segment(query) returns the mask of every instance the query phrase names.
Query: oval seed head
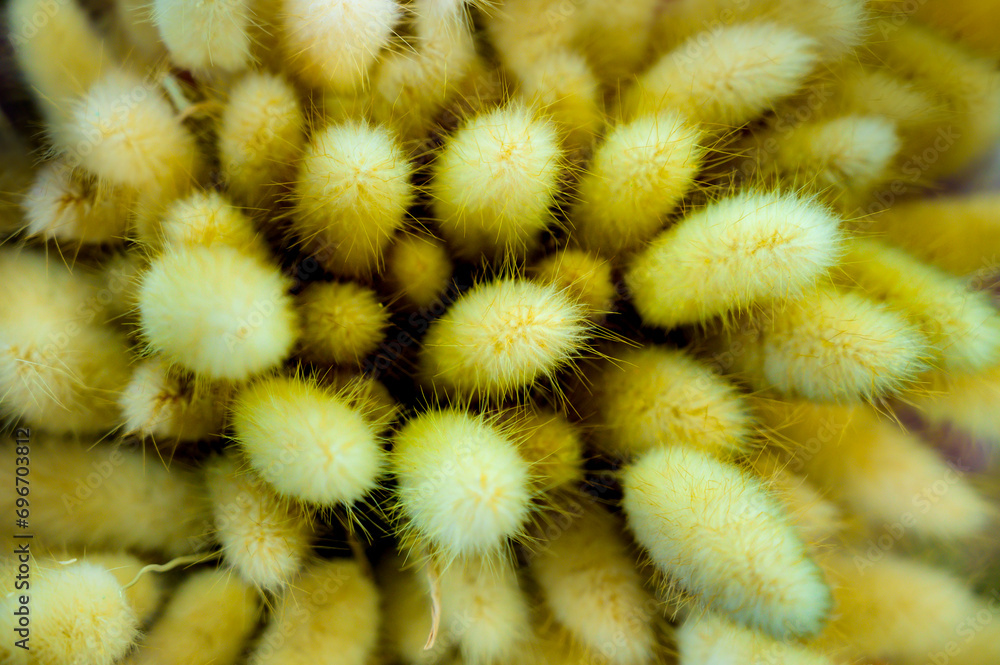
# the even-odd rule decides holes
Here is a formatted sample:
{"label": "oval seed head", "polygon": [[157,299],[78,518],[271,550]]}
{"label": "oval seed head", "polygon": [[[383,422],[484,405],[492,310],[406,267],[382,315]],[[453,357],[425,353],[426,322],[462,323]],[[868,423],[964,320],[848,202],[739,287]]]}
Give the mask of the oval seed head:
{"label": "oval seed head", "polygon": [[72,272],[60,261],[48,260],[43,254],[25,249],[19,252],[5,247],[0,252],[0,281],[5,295],[0,301],[0,414],[26,419],[29,424],[58,432],[107,432],[120,423],[115,397],[128,381],[130,356],[128,341],[122,332],[104,323],[111,315],[98,298],[104,293],[97,281],[79,270]]}
{"label": "oval seed head", "polygon": [[247,253],[267,257],[268,251],[263,239],[258,234],[249,218],[217,192],[196,192],[171,204],[167,209],[160,224],[160,232],[164,244],[171,245],[205,246],[226,245]]}
{"label": "oval seed head", "polygon": [[538,284],[524,280],[503,279],[490,283],[480,284],[464,294],[443,316],[432,323],[425,338],[422,352],[420,373],[425,383],[462,395],[481,397],[487,400],[502,399],[512,392],[527,388],[543,377],[549,376],[576,357],[584,347],[589,326],[584,308],[554,286]]}
{"label": "oval seed head", "polygon": [[224,427],[225,407],[228,397],[227,391],[218,386],[207,385],[184,372],[172,367],[161,358],[154,357],[141,360],[133,368],[131,379],[118,398],[124,420],[123,426],[126,433],[154,438],[160,444],[196,441],[221,433]]}
{"label": "oval seed head", "polygon": [[[162,552],[175,556],[189,554],[209,544],[203,537],[208,518],[207,506],[200,494],[197,476],[174,462],[169,470],[159,461],[138,449],[69,438],[55,438],[33,430],[31,445],[31,526],[36,538],[44,542],[61,543],[89,551],[121,548],[143,552]],[[9,447],[0,447],[0,471],[14,473],[15,451],[14,440],[10,439]],[[0,508],[14,514],[16,494],[10,492],[10,500],[0,497]]]}
{"label": "oval seed head", "polygon": [[386,268],[383,277],[384,282],[393,294],[401,298],[401,304],[410,308],[425,309],[437,303],[448,287],[452,276],[453,264],[443,243],[432,237],[413,234],[405,234],[396,238],[387,253]]}
{"label": "oval seed head", "polygon": [[350,282],[311,283],[297,298],[297,306],[301,315],[302,329],[300,341],[303,356],[314,362],[359,366],[364,357],[375,351],[384,338],[389,319],[389,313],[372,290]]}
{"label": "oval seed head", "polygon": [[236,661],[247,640],[258,624],[261,608],[260,598],[252,586],[225,570],[204,569],[195,572],[184,579],[174,591],[162,614],[151,627],[129,665],[170,665],[182,663],[232,663]]}
{"label": "oval seed head", "polygon": [[313,536],[313,527],[310,515],[299,507],[281,498],[253,472],[239,469],[236,458],[231,454],[224,454],[208,461],[203,470],[214,517],[215,537],[222,547],[224,558],[243,580],[259,589],[276,592],[284,588],[302,566],[310,549]]}
{"label": "oval seed head", "polygon": [[562,157],[557,131],[549,121],[537,118],[526,106],[511,105],[478,116],[465,123],[446,143],[433,165],[433,174],[430,186],[434,213],[442,233],[459,257],[469,260],[513,258],[523,258],[530,249],[538,245],[542,231],[553,219],[550,209],[559,184]]}
{"label": "oval seed head", "polygon": [[855,287],[903,314],[933,343],[942,369],[960,372],[973,372],[997,363],[1000,358],[1000,316],[986,293],[972,291],[964,280],[950,275],[913,257],[901,250],[875,239],[855,238],[848,244],[841,268],[843,283]]}
{"label": "oval seed head", "polygon": [[372,579],[358,563],[352,560],[341,559],[318,562],[306,569],[281,599],[275,612],[262,634],[248,660],[249,665],[293,665],[328,662],[333,654],[340,665],[365,665],[374,661],[379,631],[379,592]]}
{"label": "oval seed head", "polygon": [[564,249],[547,256],[528,270],[533,281],[543,284],[551,284],[565,291],[587,309],[591,319],[599,319],[611,311],[616,294],[616,287],[613,280],[610,262],[590,252],[574,249]]}
{"label": "oval seed head", "polygon": [[[736,358],[736,364],[758,388],[772,387],[787,395],[799,395],[819,401],[872,401],[910,385],[925,370],[932,350],[925,336],[902,317],[885,306],[854,293],[823,285],[799,299],[782,305],[759,323],[749,325],[732,339],[739,337],[745,351]],[[732,344],[727,337],[721,344],[724,348]]]}
{"label": "oval seed head", "polygon": [[584,480],[584,443],[579,429],[563,415],[548,409],[539,409],[528,406],[507,408],[499,412],[500,420],[512,434],[522,458],[529,464],[540,490],[547,491],[566,488]]}
{"label": "oval seed head", "polygon": [[699,143],[703,133],[678,113],[665,111],[657,114],[645,116],[614,128],[597,150],[578,187],[579,202],[568,213],[573,224],[572,239],[587,249],[610,256],[641,246],[661,228],[665,217],[694,184],[694,179],[700,170],[705,151]]}
{"label": "oval seed head", "polygon": [[403,426],[394,439],[392,467],[398,479],[397,501],[404,534],[412,543],[428,543],[448,561],[467,555],[488,555],[498,553],[507,539],[518,535],[530,511],[532,490],[528,464],[519,456],[515,442],[480,417],[455,410],[426,412],[412,419]]}
{"label": "oval seed head", "polygon": [[45,118],[50,125],[64,121],[74,100],[85,93],[107,70],[111,63],[110,49],[105,48],[101,35],[91,22],[85,9],[75,1],[52,6],[45,0],[11,0],[5,8],[4,37],[10,40],[19,72],[23,77],[27,90],[32,91]]}
{"label": "oval seed head", "polygon": [[965,276],[975,273],[975,277],[982,279],[1000,269],[1000,226],[997,222],[996,212],[1000,207],[1000,192],[991,192],[918,199],[899,203],[873,217],[865,219],[864,223],[871,231],[916,257],[956,276]]}
{"label": "oval seed head", "polygon": [[797,91],[817,63],[817,42],[793,29],[770,22],[761,21],[730,25],[696,35],[657,61],[626,94],[622,102],[622,115],[628,119],[654,114],[665,109],[676,110],[710,130],[736,128],[760,116],[777,102]]}
{"label": "oval seed head", "polygon": [[702,322],[717,315],[745,310],[755,303],[795,297],[816,282],[819,276],[835,264],[841,253],[842,235],[837,218],[826,208],[810,200],[777,193],[744,191],[693,213],[659,235],[633,260],[624,277],[639,314],[647,325],[669,328],[682,324]]}
{"label": "oval seed head", "polygon": [[760,482],[735,467],[696,450],[679,447],[649,450],[625,471],[623,504],[631,530],[659,570],[673,580],[683,591],[694,594],[701,602],[744,623],[778,637],[812,635],[819,631],[830,609],[831,595],[818,566],[807,556],[805,548],[776,501],[768,495]]}
{"label": "oval seed head", "polygon": [[74,170],[60,160],[45,164],[37,171],[34,182],[22,201],[29,235],[71,243],[105,243],[119,241],[125,237],[129,220],[129,208],[133,195],[124,188],[103,186],[89,174]]}
{"label": "oval seed head", "polygon": [[343,503],[350,504],[362,498],[375,488],[384,468],[384,451],[371,423],[336,392],[300,378],[275,376],[261,379],[245,387],[234,401],[232,423],[235,437],[253,469],[285,497],[327,506]]}
{"label": "oval seed head", "polygon": [[324,265],[333,272],[348,276],[367,276],[381,268],[384,252],[395,232],[403,227],[407,210],[414,196],[410,182],[412,167],[394,139],[385,128],[373,128],[364,123],[353,122],[327,127],[314,135],[302,159],[295,188],[294,230],[318,255]]}
{"label": "oval seed head", "polygon": [[865,50],[859,52],[862,60],[887,69],[931,93],[936,108],[945,112],[946,117],[936,122],[925,123],[915,141],[905,154],[909,166],[922,182],[932,182],[954,174],[986,155],[1000,135],[1000,75],[993,60],[978,56],[954,41],[917,21],[903,20],[877,38],[869,41]]}
{"label": "oval seed head", "polygon": [[463,557],[449,565],[440,575],[441,621],[448,637],[456,641],[463,662],[472,665],[487,665],[500,662],[515,662],[524,649],[526,640],[531,633],[531,609],[519,579],[517,569],[504,560],[498,561],[489,558]]}
{"label": "oval seed head", "polygon": [[618,521],[604,509],[592,506],[584,508],[576,506],[577,510],[557,518],[559,525],[568,522],[567,526],[539,544],[539,553],[530,559],[530,569],[542,592],[545,602],[558,622],[567,628],[581,644],[597,653],[610,643],[618,646],[613,652],[605,654],[612,665],[635,665],[652,662],[656,640],[652,623],[654,601],[643,587],[643,580],[634,564],[634,557],[622,535],[622,528]]}
{"label": "oval seed head", "polygon": [[930,391],[908,396],[919,410],[923,419],[938,426],[951,425],[978,438],[1000,444],[1000,420],[994,415],[1000,403],[1000,366],[995,366],[984,371],[971,374],[950,374],[936,373]]}
{"label": "oval seed head", "polygon": [[282,22],[282,42],[288,67],[307,85],[339,92],[348,92],[366,86],[368,73],[383,47],[388,45],[394,27],[401,17],[402,10],[396,0],[288,0],[284,3]]}
{"label": "oval seed head", "polygon": [[291,352],[297,333],[297,322],[286,279],[274,266],[255,256],[244,254],[228,245],[170,248],[154,261],[143,277],[139,292],[139,309],[141,329],[150,350],[159,352],[169,361],[208,378],[241,381],[281,363]]}
{"label": "oval seed head", "polygon": [[600,84],[588,62],[581,54],[565,48],[541,54],[533,60],[532,66],[518,73],[519,92],[531,107],[540,109],[542,114],[550,118],[555,123],[567,150],[583,152],[592,145],[603,129],[604,118],[600,102]]}
{"label": "oval seed head", "polygon": [[[106,568],[97,564],[81,562],[66,566],[54,561],[36,561],[32,573],[30,596],[31,627],[30,654],[32,663],[65,663],[84,662],[96,665],[111,665],[122,659],[139,637],[138,617],[128,602],[120,583]],[[3,615],[12,617],[18,597],[12,592],[4,602]],[[12,620],[5,632],[15,634]]]}
{"label": "oval seed head", "polygon": [[807,122],[790,129],[764,134],[758,139],[763,146],[774,140],[777,149],[771,151],[761,150],[758,154],[764,157],[762,168],[774,170],[782,182],[808,188],[819,193],[842,209],[849,210],[864,203],[871,192],[891,176],[892,162],[900,150],[901,144],[895,123],[886,118],[875,116],[846,115],[837,117]]}
{"label": "oval seed head", "polygon": [[915,435],[891,421],[880,418],[873,408],[862,405],[845,407],[798,402],[787,405],[774,404],[768,419],[780,421],[773,426],[791,455],[791,463],[802,470],[823,492],[875,528],[896,522],[908,512],[913,519],[905,525],[913,534],[952,541],[980,533],[990,522],[996,511],[965,478]]}
{"label": "oval seed head", "polygon": [[676,632],[680,663],[714,663],[723,664],[775,662],[784,665],[835,665],[835,661],[822,654],[792,641],[777,640],[766,634],[739,624],[717,613],[706,611],[691,614]]}
{"label": "oval seed head", "polygon": [[168,189],[188,180],[195,174],[199,161],[195,140],[153,83],[125,71],[111,71],[93,86],[82,99],[75,104],[67,121],[55,129],[55,143],[66,156],[100,178],[114,184],[139,188]]}
{"label": "oval seed head", "polygon": [[[990,610],[981,613],[986,603],[974,594],[965,582],[948,571],[877,548],[877,554],[850,550],[829,555],[822,562],[832,582],[835,604],[835,612],[826,628],[815,642],[817,647],[840,651],[847,660],[876,654],[888,662],[928,663],[960,634],[964,634],[962,641],[963,651],[970,633],[981,631],[990,620],[983,622],[982,618],[995,613],[996,601],[990,599]],[[991,661],[956,661],[965,665],[988,665]]]}
{"label": "oval seed head", "polygon": [[373,83],[372,115],[377,123],[393,126],[404,141],[424,139],[435,129],[435,122],[444,105],[456,97],[460,86],[480,60],[472,27],[471,18],[463,1],[450,3],[424,2],[410,5],[412,36],[407,38],[408,47],[388,54],[381,58]]}
{"label": "oval seed head", "polygon": [[662,347],[651,346],[638,349],[617,348],[609,354],[616,360],[603,362],[587,375],[586,386],[581,386],[573,398],[573,403],[582,415],[591,416],[586,422],[595,426],[590,436],[598,447],[611,454],[625,456],[638,455],[650,449],[678,445],[697,448],[722,458],[732,457],[747,452],[753,427],[750,410],[735,386],[683,351]]}
{"label": "oval seed head", "polygon": [[220,168],[227,190],[239,204],[254,207],[266,207],[274,203],[280,192],[280,186],[291,181],[305,142],[305,118],[296,91],[284,77],[266,72],[248,72],[232,89],[218,126],[218,144]]}
{"label": "oval seed head", "polygon": [[219,70],[226,72],[234,72],[246,68],[251,62],[250,51],[251,41],[249,32],[252,24],[254,11],[251,0],[152,0],[152,18],[164,43],[169,51],[171,60],[181,68],[198,71]]}

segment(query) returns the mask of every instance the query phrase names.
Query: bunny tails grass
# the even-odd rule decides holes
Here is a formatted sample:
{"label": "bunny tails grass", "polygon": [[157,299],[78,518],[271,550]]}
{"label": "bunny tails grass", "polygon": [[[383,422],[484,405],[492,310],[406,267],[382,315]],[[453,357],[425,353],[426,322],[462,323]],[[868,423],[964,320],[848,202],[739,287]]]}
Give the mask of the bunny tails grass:
{"label": "bunny tails grass", "polygon": [[654,448],[678,445],[694,447],[724,458],[747,453],[753,422],[749,408],[735,386],[713,372],[709,367],[683,351],[653,346],[639,349],[616,349],[610,354],[616,360],[602,362],[586,374],[588,385],[580,387],[573,395],[572,404],[583,416],[590,416],[588,424],[593,426],[592,439],[601,450],[621,456],[637,455]]}
{"label": "bunny tails grass", "polygon": [[297,92],[285,77],[265,72],[248,72],[230,91],[228,102],[219,122],[218,135],[219,159],[223,177],[229,192],[237,202],[249,206],[272,205],[280,192],[280,184],[291,181],[294,173],[294,165],[303,150],[305,141],[305,119]]}
{"label": "bunny tails grass", "polygon": [[758,192],[749,190],[715,202],[685,218],[658,236],[633,259],[625,274],[625,280],[640,316],[647,325],[668,328],[683,324],[704,322],[714,316],[745,310],[755,303],[796,296],[804,291],[839,260],[843,238],[838,219],[826,208],[811,200],[779,193]]}
{"label": "bunny tails grass", "polygon": [[399,483],[397,495],[398,513],[405,542],[429,547],[446,561],[468,555],[489,555],[498,553],[506,540],[519,535],[530,512],[533,483],[528,464],[519,454],[516,443],[482,417],[456,410],[428,411],[410,420],[395,436],[392,457],[392,466]]}
{"label": "bunny tails grass", "polygon": [[197,71],[238,71],[250,65],[251,38],[249,32],[254,11],[252,2],[248,0],[153,0],[152,16],[161,37],[167,47],[174,62],[181,67]]}
{"label": "bunny tails grass", "polygon": [[175,187],[197,175],[200,160],[194,138],[181,123],[168,102],[153,83],[124,70],[111,70],[93,85],[84,97],[74,104],[69,119],[53,128],[55,144],[64,152],[97,176],[114,184],[143,188]]}
{"label": "bunny tails grass", "polygon": [[343,396],[312,381],[297,377],[272,376],[251,383],[238,394],[234,403],[232,422],[235,437],[252,468],[284,497],[327,507],[358,501],[374,489],[385,467],[385,455],[373,424]]}
{"label": "bunny tails grass", "polygon": [[312,284],[299,295],[298,302],[302,323],[301,343],[303,355],[316,362],[346,365],[358,365],[364,357],[375,350],[384,337],[384,332],[389,320],[389,312],[383,307],[374,291],[349,281]]}
{"label": "bunny tails grass", "polygon": [[338,0],[288,0],[283,3],[281,36],[288,66],[303,83],[312,87],[341,92],[350,92],[366,85],[369,71],[383,46],[387,46],[395,25],[402,15],[402,9],[395,0],[364,0],[349,2]]}
{"label": "bunny tails grass", "polygon": [[247,583],[267,591],[280,591],[287,585],[302,566],[310,549],[313,533],[312,514],[282,499],[254,473],[239,469],[239,461],[234,455],[224,454],[209,460],[204,470],[205,480],[215,520],[216,540],[221,544],[225,560]]}
{"label": "bunny tails grass", "polygon": [[622,117],[634,118],[668,109],[678,110],[713,131],[733,129],[757,118],[779,101],[797,91],[817,63],[817,42],[793,29],[773,23],[761,21],[727,26],[698,35],[664,56],[640,77],[635,87],[626,92],[622,104]]}
{"label": "bunny tails grass", "polygon": [[725,333],[718,347],[731,348],[737,345],[744,350],[734,365],[758,388],[772,387],[786,395],[800,395],[817,401],[874,401],[912,385],[920,374],[930,367],[932,348],[924,335],[904,318],[884,305],[852,292],[823,285],[797,300],[780,305],[759,320],[748,324],[739,332]]}
{"label": "bunny tails grass", "polygon": [[516,279],[503,279],[490,283],[481,284],[465,294],[439,319],[430,326],[424,344],[421,361],[420,373],[425,383],[452,393],[500,401],[511,393],[527,388],[573,360],[586,348],[586,337],[590,330],[586,309],[557,287]]}
{"label": "bunny tails grass", "polygon": [[[0,0],[0,247],[0,453],[0,475],[20,481],[0,504],[0,665],[902,665],[999,665],[1000,620],[958,645],[962,622],[1000,605],[977,595],[1000,580],[1000,459],[1000,191],[972,195],[997,175],[983,158],[1000,151],[999,0]],[[18,541],[31,528],[31,652],[17,648]],[[957,573],[945,593],[899,555]]]}
{"label": "bunny tails grass", "polygon": [[403,227],[407,208],[412,203],[413,191],[410,182],[412,168],[396,141],[385,128],[371,126],[361,121],[329,126],[314,134],[300,164],[294,195],[293,229],[308,247],[317,249],[329,270],[347,276],[365,277],[381,270],[384,252],[394,233]]}
{"label": "bunny tails grass", "polygon": [[937,362],[944,369],[965,372],[974,371],[997,363],[1000,358],[1000,315],[985,293],[972,291],[962,279],[950,275],[911,256],[904,251],[873,238],[856,238],[847,245],[839,280],[885,303],[908,318],[932,342]]}
{"label": "bunny tails grass", "polygon": [[819,568],[807,555],[804,546],[775,499],[769,496],[761,482],[737,468],[698,451],[681,448],[650,450],[625,470],[623,506],[631,529],[658,569],[684,592],[692,594],[701,602],[748,625],[778,637],[814,635],[820,630],[830,609],[831,595]]}
{"label": "bunny tails grass", "polygon": [[430,187],[435,215],[439,219],[442,233],[460,257],[473,260],[483,255],[492,258],[512,257],[521,258],[539,243],[541,231],[554,220],[550,211],[559,185],[562,157],[557,130],[549,121],[539,119],[525,106],[514,104],[473,118],[467,122],[448,140],[433,166],[433,177]]}
{"label": "bunny tails grass", "polygon": [[171,249],[155,260],[142,278],[138,299],[141,330],[150,350],[159,352],[170,361],[209,378],[241,381],[278,365],[290,354],[297,336],[297,321],[285,277],[273,266],[261,259],[224,245],[210,247],[196,246]]}
{"label": "bunny tails grass", "polygon": [[[31,627],[30,658],[23,661],[15,657],[13,662],[48,664],[84,662],[95,665],[112,665],[120,661],[140,636],[138,617],[128,602],[120,584],[108,569],[94,563],[78,563],[67,566],[55,561],[36,561],[33,565],[30,596]],[[2,604],[4,618],[0,623],[5,633],[16,634],[14,611],[17,599],[13,591]]]}
{"label": "bunny tails grass", "polygon": [[662,219],[694,184],[694,179],[701,167],[704,150],[699,144],[702,132],[678,113],[664,112],[656,115],[645,116],[613,129],[598,149],[588,171],[578,186],[580,200],[569,213],[574,225],[574,239],[584,247],[608,255],[635,248],[653,236],[661,227]]}

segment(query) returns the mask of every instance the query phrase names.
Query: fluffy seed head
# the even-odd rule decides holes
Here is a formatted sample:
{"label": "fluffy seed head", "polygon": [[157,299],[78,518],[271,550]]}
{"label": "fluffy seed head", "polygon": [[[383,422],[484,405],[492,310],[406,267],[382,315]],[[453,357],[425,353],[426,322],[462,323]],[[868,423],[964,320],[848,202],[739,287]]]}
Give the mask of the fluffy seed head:
{"label": "fluffy seed head", "polygon": [[266,256],[266,249],[248,217],[217,192],[197,192],[171,204],[166,211],[160,226],[164,243],[171,245],[227,245],[244,252]]}
{"label": "fluffy seed head", "polygon": [[310,86],[348,93],[365,85],[368,73],[383,47],[387,45],[393,33],[393,28],[401,17],[402,9],[395,0],[288,0],[283,4],[282,33],[285,56],[289,66],[303,82]]}
{"label": "fluffy seed head", "polygon": [[[84,662],[96,665],[111,665],[121,659],[139,637],[138,619],[122,590],[121,585],[109,571],[98,564],[80,562],[66,567],[54,562],[38,561],[33,572],[30,612],[32,616],[30,650],[33,663],[63,663]],[[12,596],[5,604],[3,615],[13,615]],[[13,626],[5,632],[13,633]]]}
{"label": "fluffy seed head", "polygon": [[127,340],[121,332],[104,323],[111,314],[101,307],[98,298],[101,292],[96,281],[79,270],[72,272],[59,262],[32,251],[15,251],[7,248],[0,252],[0,280],[5,295],[0,301],[0,413],[26,419],[30,424],[60,432],[92,432],[112,430],[121,418],[114,398],[128,381],[130,356]]}
{"label": "fluffy seed head", "polygon": [[645,73],[623,99],[622,112],[627,119],[652,114],[664,109],[676,110],[712,129],[736,128],[759,116],[778,101],[792,94],[798,89],[817,62],[817,42],[793,29],[770,22],[761,21],[730,25],[696,35],[664,56]]}
{"label": "fluffy seed head", "polygon": [[879,240],[868,238],[857,238],[848,243],[838,279],[846,285],[853,286],[905,315],[933,344],[943,369],[962,372],[975,371],[995,364],[1000,358],[1000,316],[986,293],[971,291],[965,281],[947,274]]}
{"label": "fluffy seed head", "polygon": [[611,308],[617,292],[612,277],[611,264],[606,260],[584,250],[572,249],[564,249],[546,257],[529,269],[529,273],[534,281],[555,286],[563,290],[588,309],[591,319],[601,319]]}
{"label": "fluffy seed head", "polygon": [[661,228],[664,218],[694,184],[694,179],[700,169],[705,151],[699,144],[703,132],[679,114],[671,111],[658,112],[615,127],[597,150],[586,174],[578,186],[579,201],[569,213],[574,226],[572,239],[590,250],[611,256],[639,246],[649,239]]}
{"label": "fluffy seed head", "polygon": [[[95,443],[93,439],[59,438],[33,431],[31,445],[31,527],[38,541],[57,543],[90,551],[125,548],[132,551],[165,553],[172,556],[188,554],[207,544],[203,537],[207,516],[207,506],[198,490],[197,478],[177,462],[168,470],[155,456],[134,448]],[[0,471],[14,474],[15,454],[14,439],[9,439],[9,446],[0,448]],[[11,493],[10,500],[0,497],[0,509],[14,512],[16,495]]]}
{"label": "fluffy seed head", "polygon": [[185,372],[172,369],[168,363],[157,357],[142,360],[134,366],[131,379],[118,398],[124,420],[124,428],[126,432],[152,437],[162,443],[196,441],[222,432],[227,392],[219,387],[201,384]]}
{"label": "fluffy seed head", "polygon": [[207,462],[203,470],[214,516],[216,538],[221,545],[226,562],[249,584],[268,591],[279,591],[287,585],[302,565],[310,548],[313,530],[309,514],[295,505],[283,500],[254,473],[241,470],[234,456],[230,454],[219,456]]}
{"label": "fluffy seed head", "polygon": [[250,0],[152,0],[152,18],[173,62],[182,68],[204,71],[208,70],[237,71],[246,67],[250,61],[250,28],[254,11]]}
{"label": "fluffy seed head", "polygon": [[775,141],[777,148],[770,160],[765,160],[765,169],[771,166],[784,181],[816,190],[848,209],[864,201],[869,192],[889,177],[892,163],[900,149],[901,143],[895,123],[888,119],[877,116],[846,115],[830,119],[804,123],[775,137],[765,135],[763,141]]}
{"label": "fluffy seed head", "polygon": [[561,156],[557,131],[550,122],[537,118],[526,106],[512,105],[474,117],[463,126],[447,142],[434,164],[431,191],[434,212],[442,233],[460,257],[472,260],[510,256],[523,257],[527,250],[538,244],[541,232],[552,219],[550,209],[559,184]]}
{"label": "fluffy seed head", "polygon": [[568,487],[582,480],[584,475],[583,463],[584,449],[583,439],[577,427],[568,421],[564,415],[547,409],[537,409],[530,407],[514,407],[500,411],[500,419],[514,436],[521,457],[530,464],[531,471],[542,491]]}
{"label": "fluffy seed head", "polygon": [[623,503],[630,527],[659,570],[703,603],[749,625],[778,637],[812,635],[819,631],[830,608],[831,596],[818,567],[808,556],[801,541],[776,502],[766,492],[762,484],[739,469],[699,451],[681,447],[650,450],[625,471]]}
{"label": "fluffy seed head", "polygon": [[394,295],[402,296],[402,305],[420,309],[429,307],[437,302],[446,290],[452,276],[453,264],[443,243],[433,238],[412,234],[407,234],[395,239],[387,254],[384,281]]}
{"label": "fluffy seed head", "polygon": [[373,352],[383,339],[389,319],[389,313],[372,290],[350,282],[313,283],[297,297],[297,305],[301,315],[302,325],[301,343],[303,355],[313,361],[334,364],[358,365],[364,357]]}
{"label": "fluffy seed head", "polygon": [[95,84],[80,101],[75,104],[66,123],[56,128],[56,143],[68,157],[100,178],[115,184],[143,188],[161,188],[166,183],[175,184],[190,178],[195,173],[199,159],[195,142],[154,84],[125,71],[111,71]]}
{"label": "fluffy seed head", "polygon": [[259,380],[245,387],[238,395],[233,406],[234,435],[253,469],[283,496],[325,506],[343,503],[350,504],[362,498],[375,488],[384,468],[384,453],[373,426],[362,414],[338,394],[301,378],[276,376]]}
{"label": "fluffy seed head", "polygon": [[440,574],[441,620],[447,636],[457,641],[462,661],[471,665],[479,665],[516,660],[531,631],[531,612],[528,600],[522,589],[517,570],[508,563],[474,557],[463,557],[450,565]]}
{"label": "fluffy seed head", "polygon": [[676,633],[680,663],[711,663],[715,665],[735,665],[745,663],[762,663],[777,658],[782,665],[833,665],[834,661],[818,652],[791,641],[779,641],[766,634],[739,624],[715,612],[707,611],[693,614],[687,618]]}
{"label": "fluffy seed head", "polygon": [[752,431],[752,418],[748,406],[734,386],[687,353],[663,347],[648,346],[640,349],[616,349],[608,354],[616,360],[603,362],[587,375],[587,386],[579,389],[573,399],[574,406],[583,414],[592,416],[587,422],[593,425],[592,439],[602,449],[613,454],[628,456],[640,454],[650,449],[679,445],[697,448],[720,457],[728,457],[746,452]]}
{"label": "fluffy seed head", "polygon": [[218,127],[218,144],[221,173],[229,192],[238,203],[251,206],[266,205],[272,202],[278,191],[279,184],[290,182],[305,141],[305,119],[295,90],[284,77],[266,72],[251,72],[234,85]]}
{"label": "fluffy seed head", "polygon": [[392,467],[399,481],[397,497],[399,515],[404,521],[402,529],[414,541],[428,543],[448,561],[464,555],[488,555],[498,552],[506,539],[517,535],[529,513],[532,490],[528,464],[519,456],[516,444],[482,418],[456,410],[428,411],[412,419],[403,426],[394,439]]}
{"label": "fluffy seed head", "polygon": [[169,361],[210,378],[240,381],[275,366],[284,360],[292,350],[297,335],[297,324],[286,280],[276,268],[258,257],[244,254],[228,245],[171,248],[155,260],[143,277],[139,292],[139,311],[141,328],[150,350],[158,351]]}
{"label": "fluffy seed head", "polygon": [[529,387],[541,378],[550,375],[581,352],[588,329],[584,308],[554,286],[538,284],[524,280],[503,279],[479,285],[463,295],[445,314],[431,325],[426,336],[422,353],[421,374],[425,382],[455,393],[492,399],[501,398],[512,392]]}
{"label": "fluffy seed head", "polygon": [[102,243],[120,241],[125,235],[129,219],[129,206],[132,199],[131,193],[124,189],[102,186],[90,175],[73,170],[61,161],[52,161],[39,169],[34,181],[23,202],[29,235],[73,243]]}
{"label": "fluffy seed head", "polygon": [[300,165],[295,191],[294,229],[308,246],[315,248],[323,263],[333,272],[350,276],[366,276],[381,268],[384,252],[394,233],[404,225],[406,212],[413,196],[410,180],[412,168],[394,139],[385,128],[373,128],[362,122],[328,126],[313,136]]}
{"label": "fluffy seed head", "polygon": [[926,368],[931,351],[925,336],[903,318],[883,305],[856,294],[824,286],[777,309],[760,331],[761,368],[767,384],[786,394],[803,396],[817,400],[871,400],[896,391],[910,383]]}
{"label": "fluffy seed head", "polygon": [[134,658],[128,662],[132,665],[159,665],[187,662],[231,663],[235,661],[252,631],[257,627],[260,613],[260,598],[254,588],[226,570],[202,569],[185,578],[174,591],[162,614],[151,627]]}
{"label": "fluffy seed head", "polygon": [[834,265],[841,252],[842,237],[838,220],[830,211],[813,201],[783,194],[749,190],[716,202],[690,215],[660,235],[631,262],[625,278],[637,309],[646,324],[666,328],[688,323],[702,322],[717,315],[746,309],[757,302],[794,297],[813,284],[822,273]]}
{"label": "fluffy seed head", "polygon": [[567,628],[579,642],[597,652],[609,644],[616,644],[617,648],[606,654],[613,665],[636,665],[650,662],[653,656],[655,639],[650,608],[652,600],[643,586],[643,582],[617,520],[600,507],[577,508],[577,512],[570,512],[559,525],[569,523],[550,538],[539,543],[539,553],[530,560],[530,570],[541,589],[545,602],[558,622]]}
{"label": "fluffy seed head", "polygon": [[959,539],[975,535],[987,526],[995,510],[965,478],[918,438],[895,423],[879,417],[874,409],[865,405],[839,406],[794,402],[790,404],[776,403],[770,410],[769,420],[779,421],[775,426],[791,456],[791,463],[802,470],[820,489],[875,528],[897,522],[901,515],[911,514],[905,526],[915,534],[940,539]]}

